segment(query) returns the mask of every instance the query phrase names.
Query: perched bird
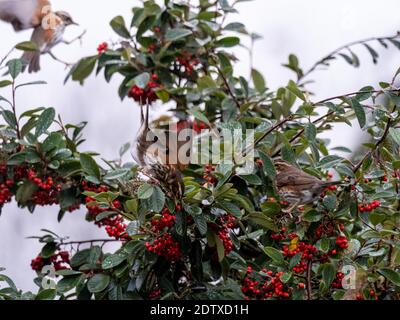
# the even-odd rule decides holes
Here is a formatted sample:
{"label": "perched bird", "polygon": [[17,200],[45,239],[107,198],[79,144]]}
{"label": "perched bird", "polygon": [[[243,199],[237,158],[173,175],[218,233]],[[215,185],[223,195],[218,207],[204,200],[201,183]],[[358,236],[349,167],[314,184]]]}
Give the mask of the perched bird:
{"label": "perched bird", "polygon": [[330,182],[322,181],[315,177],[308,174],[287,162],[282,160],[277,160],[274,162],[277,174],[275,180],[277,189],[279,194],[282,199],[290,204],[290,210],[299,205],[303,205],[312,203],[319,198],[322,192],[328,187],[343,184],[339,181]]}
{"label": "perched bird", "polygon": [[[181,199],[184,193],[184,186],[182,178],[181,171],[187,167],[190,154],[188,153],[182,154],[181,148],[187,143],[186,150],[190,151],[191,137],[184,141],[179,141],[178,136],[178,132],[151,129],[149,125],[149,107],[147,104],[145,115],[143,106],[141,106],[141,124],[132,151],[132,155],[135,160],[143,169],[143,173],[147,175],[151,178],[157,181],[168,195],[177,200]],[[180,161],[183,157],[185,161]]]}
{"label": "perched bird", "polygon": [[48,53],[52,55],[51,50],[53,47],[63,41],[63,35],[66,27],[70,25],[77,25],[66,11],[51,11],[50,1],[46,0],[0,0],[0,19],[7,22],[11,23],[16,31],[32,28],[34,28],[31,41],[37,45],[38,51],[30,52],[25,52],[22,58],[29,67],[28,72],[36,72],[40,70],[40,55]]}

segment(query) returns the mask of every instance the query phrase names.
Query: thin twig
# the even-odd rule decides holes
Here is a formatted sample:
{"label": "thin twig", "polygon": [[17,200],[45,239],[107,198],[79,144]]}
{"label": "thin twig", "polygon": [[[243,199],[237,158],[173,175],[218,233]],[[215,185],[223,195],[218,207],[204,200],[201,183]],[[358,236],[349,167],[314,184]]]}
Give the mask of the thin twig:
{"label": "thin twig", "polygon": [[116,242],[120,242],[120,240],[114,239],[95,239],[91,240],[75,241],[64,242],[62,242],[59,244],[63,246],[70,245],[74,245],[91,244],[91,245],[94,243],[103,243]]}
{"label": "thin twig", "polygon": [[231,96],[239,110],[241,108],[241,104],[240,103],[237,99],[237,98],[234,94],[231,88],[227,79],[220,68],[217,65],[216,67],[217,69],[219,74],[223,80],[226,87],[230,96]]}
{"label": "thin twig", "polygon": [[395,88],[397,89],[381,90],[374,90],[360,91],[349,93],[344,95],[340,95],[325,99],[312,104],[314,106],[316,106],[324,104],[327,102],[338,99],[349,97],[360,94],[381,94],[387,92],[399,92],[400,90],[400,89]]}
{"label": "thin twig", "polygon": [[15,48],[14,46],[6,55],[5,57],[1,59],[0,63],[0,67],[10,55],[14,50]]}
{"label": "thin twig", "polygon": [[80,44],[82,44],[82,40],[83,36],[87,33],[87,30],[84,30],[80,35],[74,38],[73,39],[68,41],[64,40],[62,42],[67,45],[69,45],[79,40],[80,42]]}
{"label": "thin twig", "polygon": [[[386,138],[389,133],[390,128],[392,123],[392,119],[388,117],[388,121],[387,121],[384,133],[377,143],[375,145],[374,149],[368,152],[357,165],[353,168],[353,172],[356,173],[359,171],[363,164],[376,150],[386,139]],[[394,106],[394,107],[391,113],[392,113],[396,110],[397,106]]]}
{"label": "thin twig", "polygon": [[73,64],[73,63],[66,62],[58,58],[50,51],[48,53],[51,58],[60,63],[65,65],[66,68],[70,68]]}
{"label": "thin twig", "polygon": [[309,69],[299,77],[297,83],[299,83],[307,77],[316,70],[319,66],[324,65],[327,61],[332,60],[332,58],[338,54],[342,51],[356,45],[360,45],[365,44],[372,41],[393,40],[399,37],[399,33],[394,36],[388,37],[373,37],[362,40],[354,41],[344,45],[334,50],[319,60]]}
{"label": "thin twig", "polygon": [[313,261],[309,260],[307,266],[307,271],[306,275],[307,279],[307,300],[312,300],[312,287],[311,280],[312,266],[312,262]]}
{"label": "thin twig", "polygon": [[21,135],[19,125],[19,120],[17,116],[16,109],[16,98],[15,91],[16,93],[15,86],[15,80],[13,80],[12,83],[12,109],[16,124],[17,137],[19,141],[21,139]]}

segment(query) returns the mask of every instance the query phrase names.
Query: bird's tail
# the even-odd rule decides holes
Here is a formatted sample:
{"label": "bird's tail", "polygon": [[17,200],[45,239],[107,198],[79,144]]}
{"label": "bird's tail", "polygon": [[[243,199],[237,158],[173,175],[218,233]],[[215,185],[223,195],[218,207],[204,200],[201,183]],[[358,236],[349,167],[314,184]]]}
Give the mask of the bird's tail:
{"label": "bird's tail", "polygon": [[26,64],[23,70],[24,72],[26,68],[27,65],[28,67],[28,71],[29,73],[38,72],[40,69],[40,57],[41,53],[36,51],[37,52],[25,52],[22,57],[22,59]]}
{"label": "bird's tail", "polygon": [[329,181],[324,183],[324,187],[336,186],[346,184],[342,181]]}

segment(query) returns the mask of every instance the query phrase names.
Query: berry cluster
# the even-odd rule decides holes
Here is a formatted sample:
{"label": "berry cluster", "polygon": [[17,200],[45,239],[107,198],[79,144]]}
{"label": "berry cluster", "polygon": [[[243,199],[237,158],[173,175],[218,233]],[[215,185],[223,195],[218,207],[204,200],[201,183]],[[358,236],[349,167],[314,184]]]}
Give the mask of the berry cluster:
{"label": "berry cluster", "polygon": [[103,54],[103,53],[108,51],[108,44],[105,42],[104,42],[100,44],[97,49],[99,55]]}
{"label": "berry cluster", "polygon": [[333,289],[334,288],[337,289],[341,289],[342,287],[342,280],[343,280],[345,276],[344,273],[340,272],[339,271],[336,275],[336,276],[331,285]]}
{"label": "berry cluster", "polygon": [[218,182],[217,178],[213,174],[214,171],[215,173],[216,167],[210,164],[207,164],[204,170],[203,179],[207,181],[208,183],[213,185],[217,183]]}
{"label": "berry cluster", "polygon": [[156,299],[160,297],[162,293],[161,289],[156,289],[152,291],[151,291],[148,296],[149,299]]}
{"label": "berry cluster", "polygon": [[219,238],[220,238],[223,243],[225,255],[227,255],[233,250],[234,246],[232,241],[229,235],[229,230],[225,228],[226,229],[220,230],[217,234]]}
{"label": "berry cluster", "polygon": [[237,218],[232,215],[231,213],[228,213],[224,215],[220,218],[221,223],[225,228],[229,229],[233,229],[237,227],[238,222]]}
{"label": "berry cluster", "polygon": [[281,241],[285,240],[287,238],[286,233],[287,229],[286,228],[282,228],[278,233],[274,232],[272,232],[271,237],[272,239],[280,242]]}
{"label": "berry cluster", "polygon": [[61,184],[56,184],[52,177],[48,176],[49,177],[39,178],[36,171],[32,170],[28,170],[27,175],[28,179],[38,186],[38,190],[32,195],[32,202],[37,205],[44,206],[49,205],[58,204],[58,196],[61,190]]}
{"label": "berry cluster", "polygon": [[359,211],[363,213],[364,212],[371,212],[377,208],[381,206],[381,202],[377,200],[374,201],[368,204],[359,204],[358,207]]}
{"label": "berry cluster", "polygon": [[348,239],[344,236],[338,236],[336,240],[336,244],[339,248],[343,249],[347,249],[348,247]]}
{"label": "berry cluster", "polygon": [[209,127],[206,123],[196,120],[195,120],[192,125],[192,129],[197,133],[199,134],[204,130],[208,129]]}
{"label": "berry cluster", "polygon": [[167,260],[172,263],[178,262],[182,255],[179,243],[175,242],[172,237],[171,233],[165,233],[156,238],[152,245],[150,242],[146,242],[145,247],[146,245],[147,250],[158,255],[163,257]]}
{"label": "berry cluster", "polygon": [[51,263],[54,267],[55,271],[70,269],[69,263],[70,263],[69,253],[66,251],[61,251],[57,253],[54,253],[51,257],[46,259],[40,256],[38,256],[34,259],[31,262],[31,266],[32,270],[36,271],[41,272],[41,271],[45,265],[50,265]]}
{"label": "berry cluster", "polygon": [[190,76],[191,75],[192,75],[194,70],[196,66],[200,64],[200,60],[193,55],[188,52],[183,52],[181,55],[176,58],[176,60],[184,70],[185,73]]}
{"label": "berry cluster", "polygon": [[[129,240],[129,236],[126,232],[127,225],[125,224],[122,216],[117,215],[106,217],[94,223],[100,227],[105,226],[105,230],[110,237],[113,237],[118,240]],[[85,200],[88,211],[88,215],[90,220],[96,220],[96,217],[103,212],[110,211],[121,208],[121,204],[119,200],[114,200],[111,207],[101,207],[91,203],[95,202],[95,199],[90,197],[86,197]],[[83,190],[92,192],[97,193],[107,192],[108,188],[105,186],[101,186],[97,187],[89,184],[83,180],[82,185]]]}
{"label": "berry cluster", "polygon": [[283,272],[274,273],[265,269],[262,270],[266,275],[265,279],[258,280],[252,275],[253,271],[251,267],[247,267],[247,274],[242,283],[241,290],[246,297],[246,300],[265,300],[271,298],[289,298],[290,294],[286,288],[281,280],[281,276],[283,275]]}
{"label": "berry cluster", "polygon": [[291,246],[285,245],[284,244],[283,251],[283,255],[286,257],[291,258],[297,254],[301,253],[301,261],[291,269],[297,274],[301,274],[305,272],[307,268],[307,262],[313,259],[317,251],[316,247],[310,244],[307,244],[303,242],[300,242],[300,243],[296,245],[292,248]]}
{"label": "berry cluster", "polygon": [[147,103],[150,104],[156,101],[158,98],[154,90],[155,89],[160,87],[160,84],[156,82],[158,80],[158,76],[156,74],[152,74],[154,75],[151,75],[151,81],[149,81],[146,87],[147,88],[142,88],[136,85],[133,86],[130,90],[128,94],[129,97],[134,99],[135,101],[140,103],[143,104]]}
{"label": "berry cluster", "polygon": [[165,230],[165,229],[169,229],[173,227],[175,223],[176,219],[176,216],[171,214],[168,208],[164,208],[163,212],[161,217],[157,218],[156,217],[151,220],[152,230],[154,232],[161,232]]}
{"label": "berry cluster", "polygon": [[12,187],[14,183],[14,181],[10,180],[6,180],[6,182],[0,185],[0,207],[4,205],[6,203],[10,202],[12,198],[12,194],[10,190],[10,187]]}

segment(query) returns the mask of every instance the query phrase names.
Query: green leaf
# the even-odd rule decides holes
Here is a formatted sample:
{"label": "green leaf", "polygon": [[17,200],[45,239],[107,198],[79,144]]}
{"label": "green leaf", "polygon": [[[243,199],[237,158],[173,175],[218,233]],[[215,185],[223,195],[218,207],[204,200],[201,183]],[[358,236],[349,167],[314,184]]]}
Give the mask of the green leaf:
{"label": "green leaf", "polygon": [[35,298],[35,300],[54,300],[56,296],[57,293],[55,289],[45,289],[40,291]]}
{"label": "green leaf", "polygon": [[4,80],[0,81],[0,88],[2,88],[8,86],[12,84],[12,81],[8,80]]}
{"label": "green leaf", "polygon": [[361,128],[364,128],[366,124],[366,115],[365,111],[363,107],[357,99],[351,99],[350,102],[351,107],[352,107],[355,113]]}
{"label": "green leaf", "polygon": [[321,220],[322,219],[322,215],[315,210],[311,210],[307,212],[306,212],[303,217],[303,220],[309,222],[317,222]]}
{"label": "green leaf", "polygon": [[378,270],[378,272],[391,282],[398,287],[400,287],[400,273],[388,268],[382,268]]}
{"label": "green leaf", "polygon": [[24,51],[30,51],[32,52],[39,51],[37,44],[31,41],[25,41],[20,43],[15,46],[16,49]]}
{"label": "green leaf", "polygon": [[150,74],[146,72],[135,77],[133,81],[137,86],[143,89],[146,88],[150,80]]}
{"label": "green leaf", "polygon": [[14,113],[8,110],[2,110],[1,113],[4,119],[11,128],[16,128],[17,121],[14,115]]}
{"label": "green leaf", "polygon": [[63,138],[62,134],[57,132],[53,132],[45,139],[41,147],[42,151],[44,152],[48,152],[53,149],[57,148],[62,142]]}
{"label": "green leaf", "polygon": [[239,44],[240,44],[240,38],[236,37],[226,37],[217,41],[216,41],[215,45],[219,47],[230,48],[235,46]]}
{"label": "green leaf", "polygon": [[272,247],[264,247],[264,251],[267,256],[271,258],[274,262],[281,264],[284,262],[284,257],[282,253],[278,250]]}
{"label": "green leaf", "polygon": [[43,111],[39,117],[37,121],[35,133],[35,136],[38,137],[47,131],[47,130],[52,124],[54,120],[56,114],[54,108],[48,108]]}
{"label": "green leaf", "polygon": [[316,141],[317,131],[316,126],[312,123],[310,122],[305,125],[305,135],[306,139],[310,142],[314,142]]}
{"label": "green leaf", "polygon": [[247,216],[246,219],[248,219],[256,224],[260,225],[264,229],[269,230],[276,231],[276,227],[273,220],[265,215],[260,213],[252,213]]}
{"label": "green leaf", "polygon": [[19,59],[11,59],[7,64],[9,73],[13,79],[16,79],[21,72],[22,72],[23,66],[22,61]]}
{"label": "green leaf", "polygon": [[121,16],[117,16],[111,20],[110,25],[114,31],[115,32],[119,35],[124,38],[129,39],[131,38],[131,36],[127,28],[123,17]]}
{"label": "green leaf", "polygon": [[326,286],[326,287],[330,287],[335,277],[336,273],[335,268],[333,265],[334,264],[327,263],[323,265],[322,266],[322,278]]}
{"label": "green leaf", "polygon": [[187,29],[181,28],[177,28],[175,29],[171,29],[166,33],[165,38],[166,41],[176,41],[186,37],[192,34],[192,31]]}
{"label": "green leaf", "polygon": [[72,80],[75,81],[79,81],[82,85],[84,81],[90,74],[91,74],[96,64],[98,57],[98,55],[95,56],[87,57],[80,60],[77,65],[73,68],[72,73]]}
{"label": "green leaf", "polygon": [[108,172],[106,176],[104,176],[104,179],[107,180],[116,180],[122,178],[126,176],[130,173],[130,170],[128,169],[119,169],[112,171]]}
{"label": "green leaf", "polygon": [[205,215],[196,215],[193,217],[197,228],[202,236],[205,236],[207,233],[208,229],[207,222],[204,216]]}
{"label": "green leaf", "polygon": [[104,259],[102,263],[102,268],[105,270],[111,269],[119,265],[124,261],[126,260],[126,256],[123,254],[111,254]]}
{"label": "green leaf", "polygon": [[390,128],[389,131],[390,136],[397,145],[400,146],[400,130],[395,128]]}
{"label": "green leaf", "polygon": [[274,180],[276,176],[276,169],[274,164],[271,158],[266,154],[260,151],[259,150],[259,155],[263,163],[263,165],[264,171],[268,177],[272,180]]}
{"label": "green leaf", "polygon": [[66,293],[70,291],[76,287],[79,283],[81,281],[82,277],[81,275],[73,275],[71,276],[67,276],[60,280],[57,284],[57,291],[60,293]]}
{"label": "green leaf", "polygon": [[290,92],[291,92],[296,96],[305,102],[307,101],[307,100],[304,94],[298,87],[294,81],[290,80],[288,85],[287,88]]}
{"label": "green leaf", "polygon": [[139,187],[137,192],[139,200],[140,199],[149,199],[153,194],[155,189],[153,185],[149,184],[145,183],[147,184],[144,184]]}
{"label": "green leaf", "polygon": [[188,113],[195,117],[198,120],[208,125],[209,126],[211,125],[209,121],[205,115],[200,111],[192,109],[187,111],[189,112]]}
{"label": "green leaf", "polygon": [[90,253],[90,249],[82,249],[84,250],[77,251],[75,255],[71,258],[71,262],[70,263],[71,267],[75,268],[80,266],[87,262],[87,260],[89,257]]}
{"label": "green leaf", "polygon": [[256,89],[259,93],[261,93],[265,92],[266,88],[266,84],[265,80],[263,76],[258,70],[254,69],[252,69],[252,77],[254,85]]}
{"label": "green leaf", "polygon": [[101,292],[106,289],[110,281],[110,276],[105,274],[99,273],[90,278],[87,284],[88,290],[92,293],[97,293]]}
{"label": "green leaf", "polygon": [[42,249],[40,254],[41,256],[42,257],[46,259],[51,257],[55,252],[57,249],[57,247],[55,243],[53,242],[49,242],[51,243],[47,243]]}
{"label": "green leaf", "polygon": [[263,184],[261,178],[258,176],[254,174],[249,174],[251,175],[239,175],[239,177],[245,181],[250,185],[261,185]]}
{"label": "green leaf", "polygon": [[161,212],[161,211],[164,207],[166,199],[164,194],[160,187],[156,186],[153,186],[153,192],[149,200],[151,204],[151,207],[154,212]]}
{"label": "green leaf", "polygon": [[95,178],[100,179],[101,173],[100,174],[100,169],[93,157],[88,154],[82,153],[80,155],[80,162],[83,170],[86,175],[97,177]]}

